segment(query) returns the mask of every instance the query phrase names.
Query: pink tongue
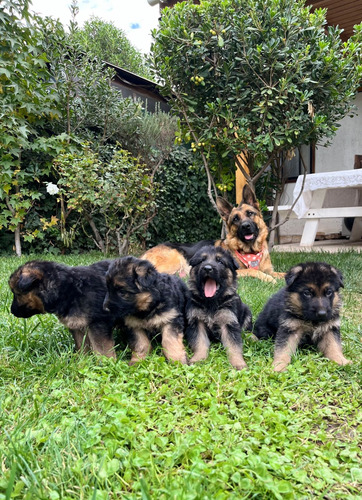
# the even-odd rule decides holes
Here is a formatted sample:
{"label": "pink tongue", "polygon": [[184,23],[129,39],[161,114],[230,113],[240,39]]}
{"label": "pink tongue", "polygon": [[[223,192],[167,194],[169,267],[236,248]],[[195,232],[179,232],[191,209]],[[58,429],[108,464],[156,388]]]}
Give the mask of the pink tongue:
{"label": "pink tongue", "polygon": [[205,297],[212,297],[214,296],[216,292],[217,286],[215,281],[211,279],[208,279],[205,283],[204,291]]}
{"label": "pink tongue", "polygon": [[253,234],[249,234],[251,235],[244,235],[244,238],[247,240],[249,240],[253,238]]}

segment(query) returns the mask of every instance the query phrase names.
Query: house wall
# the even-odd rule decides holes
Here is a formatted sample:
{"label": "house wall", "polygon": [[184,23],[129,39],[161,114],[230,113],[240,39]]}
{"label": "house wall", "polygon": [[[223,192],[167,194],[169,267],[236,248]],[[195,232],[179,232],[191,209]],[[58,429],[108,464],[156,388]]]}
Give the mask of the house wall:
{"label": "house wall", "polygon": [[155,94],[151,92],[144,89],[137,89],[133,87],[124,85],[117,81],[113,81],[111,85],[121,91],[123,98],[133,97],[131,98],[135,100],[139,99],[143,101],[144,105],[149,112],[153,113],[159,110],[166,112],[170,112],[170,106],[163,100]]}
{"label": "house wall", "polygon": [[[323,147],[323,142],[316,148],[315,155],[315,173],[345,170],[349,170],[354,168],[355,155],[362,155],[362,91],[355,98],[354,103],[358,110],[356,115],[352,117],[348,116],[341,120],[339,129],[332,140],[332,144],[327,147]],[[324,203],[324,207],[334,206],[334,207],[351,205],[358,197],[357,190],[336,189],[332,192],[327,193],[326,199]],[[305,222],[305,220],[293,219],[280,227],[280,234],[287,242],[287,238],[302,234]],[[340,232],[343,234],[348,234],[343,223],[343,219],[325,219],[319,225],[318,232],[329,234],[335,234]],[[281,201],[281,205],[291,205],[293,200],[293,191],[296,183],[290,183],[286,185]]]}

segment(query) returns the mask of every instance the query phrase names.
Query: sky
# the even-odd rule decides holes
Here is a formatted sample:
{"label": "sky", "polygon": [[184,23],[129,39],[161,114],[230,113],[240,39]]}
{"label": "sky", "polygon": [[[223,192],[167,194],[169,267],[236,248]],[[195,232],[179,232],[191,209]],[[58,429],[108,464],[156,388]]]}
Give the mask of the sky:
{"label": "sky", "polygon": [[[151,30],[158,27],[159,9],[159,5],[151,6],[147,0],[78,0],[79,13],[77,17],[77,21],[80,26],[92,16],[98,17],[105,21],[112,21],[116,27],[122,29],[133,46],[143,53],[148,53],[151,45]],[[59,19],[66,27],[69,23],[70,17],[70,8],[71,0],[31,0],[31,10],[42,16],[49,16]]]}

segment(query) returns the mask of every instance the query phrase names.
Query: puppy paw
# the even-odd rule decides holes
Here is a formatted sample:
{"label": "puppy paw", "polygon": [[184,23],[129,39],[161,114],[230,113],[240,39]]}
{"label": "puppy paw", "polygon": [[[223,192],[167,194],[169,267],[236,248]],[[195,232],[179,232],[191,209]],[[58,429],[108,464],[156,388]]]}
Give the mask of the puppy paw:
{"label": "puppy paw", "polygon": [[340,366],[344,366],[349,365],[354,363],[352,361],[345,358],[343,358],[343,359],[338,362],[338,363]]}
{"label": "puppy paw", "polygon": [[236,370],[240,371],[244,369],[248,369],[248,365],[246,363],[242,365],[233,365],[233,366]]}
{"label": "puppy paw", "polygon": [[288,365],[284,363],[278,362],[280,363],[273,363],[273,367],[275,372],[284,372],[286,369]]}
{"label": "puppy paw", "polygon": [[235,368],[235,369],[241,371],[239,370],[247,369],[248,367],[245,361],[243,359],[241,360],[230,360],[231,365]]}
{"label": "puppy paw", "polygon": [[200,356],[194,355],[194,357],[193,355],[189,361],[189,364],[192,365],[201,361],[205,361],[207,358],[207,356]]}

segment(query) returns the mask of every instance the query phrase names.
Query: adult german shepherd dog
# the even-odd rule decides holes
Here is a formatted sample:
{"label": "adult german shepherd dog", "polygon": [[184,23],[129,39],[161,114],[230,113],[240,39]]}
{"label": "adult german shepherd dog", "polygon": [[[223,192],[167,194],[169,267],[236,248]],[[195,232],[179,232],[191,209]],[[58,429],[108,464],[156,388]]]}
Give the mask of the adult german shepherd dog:
{"label": "adult german shepherd dog", "polygon": [[190,261],[191,269],[189,283],[191,295],[188,300],[186,309],[187,321],[186,338],[193,352],[190,364],[207,358],[211,340],[221,341],[227,351],[229,360],[232,366],[239,370],[247,367],[243,357],[241,331],[252,329],[252,317],[250,309],[242,302],[237,292],[237,272],[238,264],[229,252],[219,247],[205,246],[194,255]]}
{"label": "adult german shepherd dog", "polygon": [[305,344],[314,344],[329,359],[342,366],[351,363],[342,353],[340,331],[340,317],[341,299],[339,290],[343,285],[343,277],[339,270],[324,262],[307,262],[293,266],[286,275],[286,286],[270,298],[255,323],[254,332],[259,339],[271,338],[275,340],[275,347],[273,364],[275,371],[284,371],[289,363],[298,346]]}
{"label": "adult german shepherd dog", "polygon": [[268,249],[267,242],[268,229],[261,215],[259,204],[254,193],[249,186],[245,185],[243,191],[243,198],[239,206],[234,207],[227,201],[219,196],[217,200],[217,206],[222,218],[226,222],[227,233],[225,239],[215,240],[205,240],[192,244],[164,243],[150,249],[141,257],[153,263],[158,271],[183,276],[188,275],[190,270],[190,260],[196,252],[204,246],[211,245],[228,250],[238,262],[239,268],[237,272],[238,276],[251,276],[266,281],[276,282],[274,278],[284,278],[284,273],[274,272]]}
{"label": "adult german shepherd dog", "polygon": [[130,366],[145,358],[151,349],[151,341],[154,336],[161,333],[161,342],[166,359],[187,364],[187,357],[183,342],[183,336],[185,324],[185,309],[188,292],[187,286],[179,277],[159,273],[151,263],[131,256],[127,256],[114,261],[109,268],[106,277],[108,291],[104,300],[103,308],[123,321],[128,333],[128,342],[132,351]]}
{"label": "adult german shepherd dog", "polygon": [[37,314],[54,313],[64,325],[69,328],[73,336],[77,350],[82,348],[86,351],[92,350],[97,353],[109,357],[116,358],[112,330],[116,322],[116,317],[103,310],[103,302],[107,292],[105,276],[111,262],[107,260],[98,262],[89,266],[80,266],[72,267],[49,261],[34,260],[28,262],[21,266],[10,276],[9,283],[13,296],[11,311],[16,317],[27,318]]}

